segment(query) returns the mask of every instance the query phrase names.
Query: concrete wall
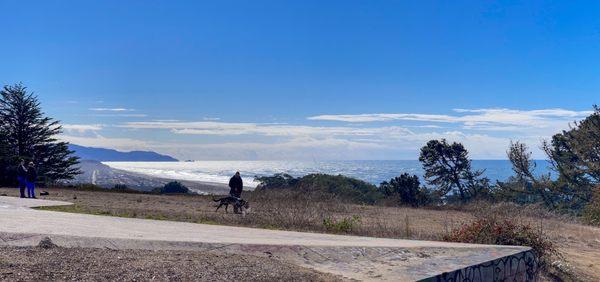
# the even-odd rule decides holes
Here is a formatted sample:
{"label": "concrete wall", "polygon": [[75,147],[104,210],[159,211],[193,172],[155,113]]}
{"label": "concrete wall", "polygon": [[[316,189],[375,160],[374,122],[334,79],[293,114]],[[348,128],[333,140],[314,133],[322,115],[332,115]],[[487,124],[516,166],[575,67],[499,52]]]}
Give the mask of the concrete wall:
{"label": "concrete wall", "polygon": [[484,281],[536,281],[538,273],[538,259],[530,249],[513,255],[486,262],[450,272],[446,272],[430,278],[422,280],[423,281]]}

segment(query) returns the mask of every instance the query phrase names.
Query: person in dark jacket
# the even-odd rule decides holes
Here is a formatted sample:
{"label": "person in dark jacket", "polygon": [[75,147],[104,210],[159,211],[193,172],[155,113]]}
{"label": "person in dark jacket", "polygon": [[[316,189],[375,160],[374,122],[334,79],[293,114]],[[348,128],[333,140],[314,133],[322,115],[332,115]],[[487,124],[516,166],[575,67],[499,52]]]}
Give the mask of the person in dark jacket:
{"label": "person in dark jacket", "polygon": [[25,191],[27,180],[27,169],[25,165],[25,161],[21,160],[19,165],[17,169],[17,177],[20,193],[20,198],[25,198]]}
{"label": "person in dark jacket", "polygon": [[239,171],[235,173],[235,175],[230,179],[229,183],[230,191],[230,196],[235,198],[239,201],[240,200],[243,189],[243,182],[241,177]]}
{"label": "person in dark jacket", "polygon": [[35,183],[37,179],[37,172],[36,170],[33,162],[30,162],[28,167],[27,168],[27,196],[30,198],[36,198],[35,193]]}

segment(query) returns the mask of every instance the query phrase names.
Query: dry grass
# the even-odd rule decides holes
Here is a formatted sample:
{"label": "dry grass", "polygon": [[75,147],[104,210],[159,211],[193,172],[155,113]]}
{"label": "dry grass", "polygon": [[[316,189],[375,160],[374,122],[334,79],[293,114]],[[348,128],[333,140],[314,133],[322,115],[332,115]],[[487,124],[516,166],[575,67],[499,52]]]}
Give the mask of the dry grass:
{"label": "dry grass", "polygon": [[[356,216],[361,217],[347,234],[380,237],[417,239],[424,240],[439,240],[452,229],[477,218],[493,216],[510,218],[518,222],[528,223],[542,232],[554,243],[563,254],[576,276],[583,279],[600,281],[600,229],[580,224],[576,219],[552,214],[539,207],[525,207],[508,204],[500,204],[492,206],[486,203],[477,203],[460,209],[419,209],[398,207],[364,206],[344,203],[327,197],[294,193],[287,191],[271,191],[260,193],[249,193],[243,196],[251,203],[251,212],[244,217],[233,213],[225,214],[222,210],[215,212],[215,204],[210,197],[204,196],[173,195],[167,196],[140,194],[123,194],[63,189],[47,189],[51,194],[45,198],[74,202],[74,206],[46,208],[52,210],[100,214],[118,216],[229,225],[316,232],[336,232],[322,224],[325,219],[339,220]],[[17,190],[2,188],[0,192],[16,196]]]}

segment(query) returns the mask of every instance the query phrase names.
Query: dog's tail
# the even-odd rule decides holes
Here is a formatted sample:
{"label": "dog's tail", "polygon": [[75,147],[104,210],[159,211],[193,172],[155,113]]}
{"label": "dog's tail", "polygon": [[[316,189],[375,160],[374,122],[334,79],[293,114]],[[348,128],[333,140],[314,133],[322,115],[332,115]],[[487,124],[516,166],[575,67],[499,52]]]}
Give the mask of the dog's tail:
{"label": "dog's tail", "polygon": [[213,196],[212,200],[215,202],[218,202],[222,200],[224,198],[214,198]]}

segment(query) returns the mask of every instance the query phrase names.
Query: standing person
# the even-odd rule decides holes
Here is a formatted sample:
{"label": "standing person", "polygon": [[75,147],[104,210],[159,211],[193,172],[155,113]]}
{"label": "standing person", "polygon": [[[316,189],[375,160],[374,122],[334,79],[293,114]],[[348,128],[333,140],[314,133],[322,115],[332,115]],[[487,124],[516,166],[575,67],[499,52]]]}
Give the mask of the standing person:
{"label": "standing person", "polygon": [[240,200],[243,189],[243,182],[239,171],[235,173],[235,175],[230,179],[229,183],[230,191],[230,196],[236,198],[237,202],[238,201]]}
{"label": "standing person", "polygon": [[25,165],[25,161],[20,159],[20,163],[17,169],[17,177],[20,193],[20,198],[25,198],[25,191],[27,180],[27,169]]}
{"label": "standing person", "polygon": [[36,198],[35,193],[35,183],[37,179],[37,172],[34,166],[34,162],[30,162],[28,167],[27,170],[27,196],[30,198]]}

